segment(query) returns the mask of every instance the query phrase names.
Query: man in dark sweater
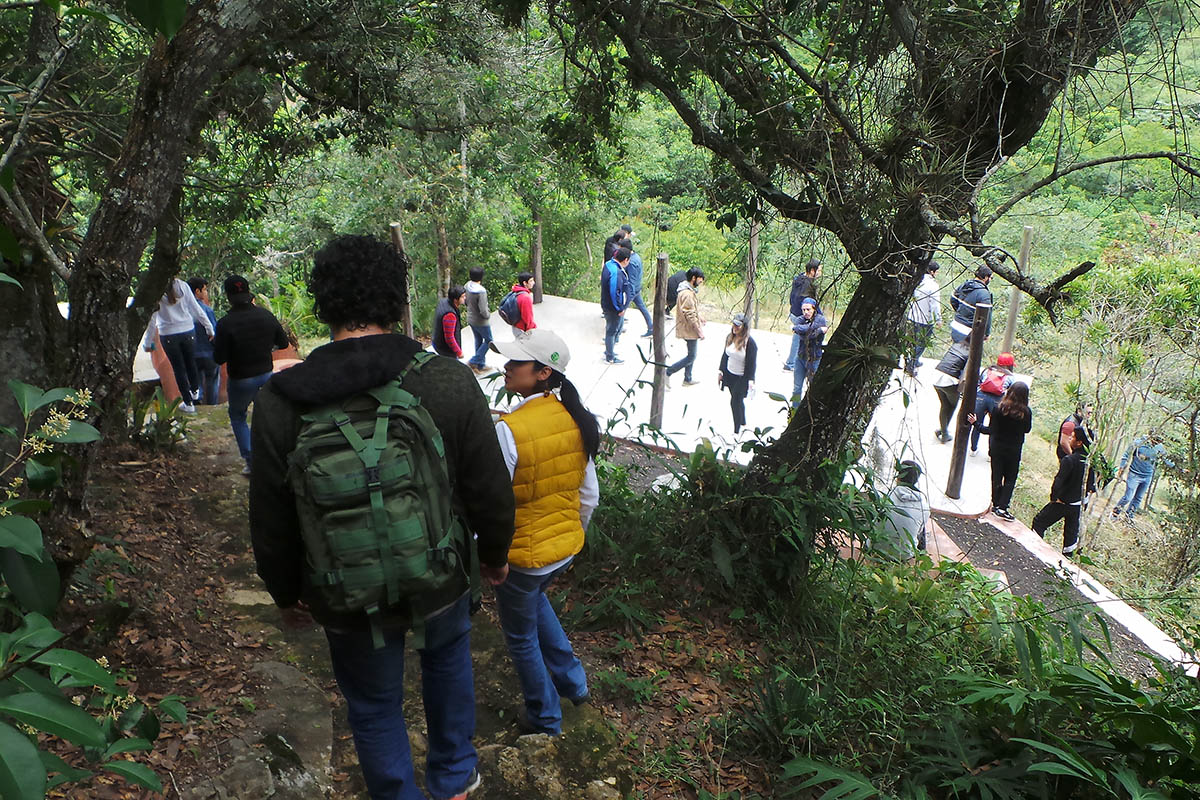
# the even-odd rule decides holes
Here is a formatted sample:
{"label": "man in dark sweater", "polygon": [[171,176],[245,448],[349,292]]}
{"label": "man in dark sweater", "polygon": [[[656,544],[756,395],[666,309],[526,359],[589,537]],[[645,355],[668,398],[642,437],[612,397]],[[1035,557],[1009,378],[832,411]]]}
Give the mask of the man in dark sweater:
{"label": "man in dark sweater", "polygon": [[462,358],[460,307],[467,291],[461,286],[452,286],[449,291],[447,297],[440,299],[435,311],[431,340],[434,351],[440,355],[458,359]]}
{"label": "man in dark sweater", "polygon": [[[260,392],[253,435],[255,457],[250,486],[250,529],[258,572],[282,613],[285,626],[298,627],[317,622],[325,626],[335,677],[347,702],[349,720],[369,793],[373,797],[423,797],[415,782],[403,710],[405,629],[414,616],[424,619],[425,647],[420,652],[429,747],[425,786],[432,798],[462,800],[479,785],[476,752],[471,742],[475,725],[473,677],[470,650],[469,585],[465,576],[444,590],[380,610],[384,646],[375,648],[367,614],[332,614],[306,575],[306,552],[289,474],[289,455],[295,450],[303,413],[359,395],[394,380],[422,349],[419,343],[393,331],[401,312],[407,264],[389,245],[368,236],[342,236],[318,252],[307,288],[315,298],[317,317],[330,326],[332,341],[314,351],[304,362],[276,375]],[[507,556],[514,529],[514,501],[511,483],[484,396],[471,370],[459,361],[436,357],[403,378],[403,389],[418,399],[442,435],[453,508],[476,538],[481,573],[486,581],[497,586],[507,578]]]}
{"label": "man in dark sweater", "polygon": [[1076,428],[1072,433],[1071,445],[1072,451],[1060,461],[1059,469],[1051,488],[1050,501],[1034,518],[1031,527],[1043,539],[1045,531],[1060,519],[1064,521],[1064,541],[1062,553],[1069,556],[1077,550],[1082,507],[1085,494],[1085,472],[1086,476],[1086,493],[1090,494],[1096,491],[1093,471],[1087,467],[1087,450],[1086,435],[1082,428]]}
{"label": "man in dark sweater", "polygon": [[229,378],[227,390],[230,422],[240,454],[245,462],[242,474],[249,475],[251,470],[251,438],[247,412],[261,386],[270,379],[273,369],[273,350],[287,348],[288,340],[279,322],[270,311],[256,306],[247,280],[239,275],[230,275],[223,284],[230,304],[230,312],[217,323],[213,346],[213,360],[219,364],[226,364]]}

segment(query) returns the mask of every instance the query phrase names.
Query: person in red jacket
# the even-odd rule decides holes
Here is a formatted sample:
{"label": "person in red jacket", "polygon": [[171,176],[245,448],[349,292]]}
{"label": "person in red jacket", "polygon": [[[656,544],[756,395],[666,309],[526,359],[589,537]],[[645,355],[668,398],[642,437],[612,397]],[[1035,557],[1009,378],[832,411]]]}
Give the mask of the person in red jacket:
{"label": "person in red jacket", "polygon": [[534,321],[532,292],[535,282],[533,274],[529,272],[522,272],[518,275],[517,283],[512,286],[511,291],[516,293],[520,317],[519,321],[512,325],[514,338],[537,327]]}

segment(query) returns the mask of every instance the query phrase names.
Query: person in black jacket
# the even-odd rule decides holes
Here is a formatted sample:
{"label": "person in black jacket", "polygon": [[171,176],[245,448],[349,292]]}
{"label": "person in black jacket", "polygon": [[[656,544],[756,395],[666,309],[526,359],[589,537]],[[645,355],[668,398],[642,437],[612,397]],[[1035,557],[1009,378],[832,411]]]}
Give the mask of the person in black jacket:
{"label": "person in black jacket", "polygon": [[[802,305],[805,298],[819,299],[818,287],[814,281],[821,276],[821,260],[812,257],[807,263],[803,274],[795,276],[789,296],[789,323],[794,327],[803,321]],[[801,343],[800,336],[794,333],[788,356],[784,366],[785,371],[793,370]],[[817,310],[821,310],[818,301]]]}
{"label": "person in black jacket", "polygon": [[756,342],[749,335],[749,329],[746,316],[740,312],[733,316],[731,323],[731,330],[727,337],[719,369],[718,381],[720,386],[729,391],[735,434],[746,424],[744,401],[755,380],[757,352]]}
{"label": "person in black jacket", "polygon": [[677,303],[679,286],[687,280],[687,270],[680,270],[668,277],[665,301],[665,312],[668,317]]}
{"label": "person in black jacket", "polygon": [[974,277],[967,280],[954,291],[950,303],[955,313],[951,321],[951,337],[953,342],[966,341],[972,330],[976,308],[983,303],[988,306],[984,311],[988,316],[985,324],[984,339],[990,335],[991,323],[991,308],[993,297],[991,291],[987,288],[994,272],[986,265],[980,265],[977,269]]}
{"label": "person in black jacket", "polygon": [[961,396],[961,381],[969,356],[968,341],[953,343],[935,369],[933,384],[940,401],[939,426],[934,435],[941,443],[947,443],[953,439],[948,430],[951,418]]}
{"label": "person in black jacket", "polygon": [[1090,494],[1096,491],[1093,471],[1087,467],[1087,453],[1086,434],[1081,427],[1073,429],[1071,442],[1073,451],[1061,460],[1058,472],[1051,487],[1050,502],[1039,511],[1031,525],[1033,531],[1043,538],[1046,530],[1060,519],[1064,521],[1064,540],[1062,553],[1069,556],[1077,550],[1082,507],[1085,494],[1085,472],[1086,476],[1086,493]]}
{"label": "person in black jacket", "polygon": [[984,426],[974,413],[968,415],[968,421],[978,425],[978,429],[989,436],[989,453],[991,460],[991,498],[993,514],[1008,521],[1015,519],[1008,509],[1019,470],[1024,438],[1031,431],[1032,415],[1029,406],[1029,388],[1024,382],[1016,382],[1011,384],[997,406],[990,414],[990,426]]}
{"label": "person in black jacket", "polygon": [[[259,393],[253,437],[255,458],[250,484],[250,533],[258,572],[290,630],[317,622],[324,626],[335,677],[347,702],[349,722],[370,797],[424,797],[415,782],[403,710],[405,635],[414,613],[424,618],[425,647],[420,656],[429,746],[425,783],[434,798],[459,798],[479,786],[476,751],[471,742],[475,726],[475,701],[470,647],[469,584],[465,574],[441,590],[378,612],[384,643],[376,649],[366,612],[333,614],[307,576],[306,552],[289,471],[289,456],[295,449],[303,413],[351,398],[396,379],[422,349],[421,343],[393,331],[404,304],[406,260],[389,245],[368,236],[341,236],[317,253],[307,287],[316,301],[316,317],[330,326],[332,341],[318,348],[302,363],[276,375]],[[481,574],[495,586],[506,580],[508,552],[514,530],[514,498],[509,474],[496,436],[487,401],[468,365],[452,359],[434,358],[403,378],[403,386],[428,412],[441,435],[454,506],[476,538]]]}
{"label": "person in black jacket", "polygon": [[273,370],[273,350],[286,348],[289,343],[283,328],[271,312],[255,305],[247,280],[241,275],[231,275],[225,280],[224,289],[230,304],[230,312],[217,323],[213,346],[213,360],[218,364],[227,364],[228,380],[227,388],[230,424],[241,456],[244,461],[243,476],[251,473],[251,433],[247,418],[248,409],[261,387],[271,378]]}

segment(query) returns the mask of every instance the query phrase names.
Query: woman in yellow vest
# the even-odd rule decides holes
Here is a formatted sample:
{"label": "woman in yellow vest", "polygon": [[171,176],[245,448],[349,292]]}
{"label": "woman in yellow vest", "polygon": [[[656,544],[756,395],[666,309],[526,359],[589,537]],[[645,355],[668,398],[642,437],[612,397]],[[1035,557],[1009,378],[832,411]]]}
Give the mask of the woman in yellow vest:
{"label": "woman in yellow vest", "polygon": [[492,343],[491,348],[509,359],[504,368],[506,390],[523,398],[495,427],[512,480],[516,506],[516,530],[510,550],[508,579],[495,588],[501,624],[522,688],[526,705],[520,719],[522,731],[560,734],[562,718],[560,697],[579,705],[589,699],[585,672],[544,592],[548,585],[567,568],[584,543],[584,531],[600,496],[594,462],[601,434],[595,417],[583,406],[577,391],[564,372],[570,357],[566,343],[551,331],[538,327],[512,342]]}

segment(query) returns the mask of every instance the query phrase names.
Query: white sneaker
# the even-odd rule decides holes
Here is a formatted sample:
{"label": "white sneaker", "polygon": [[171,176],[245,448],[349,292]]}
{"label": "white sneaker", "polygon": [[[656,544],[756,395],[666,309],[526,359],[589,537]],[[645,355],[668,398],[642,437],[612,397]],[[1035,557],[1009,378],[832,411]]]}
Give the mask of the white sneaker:
{"label": "white sneaker", "polygon": [[195,414],[196,410],[193,404],[184,402],[180,404],[178,408],[180,412],[187,414]]}
{"label": "white sneaker", "polygon": [[251,475],[252,470],[251,469],[251,465],[249,462],[245,462],[241,474],[247,476]]}

